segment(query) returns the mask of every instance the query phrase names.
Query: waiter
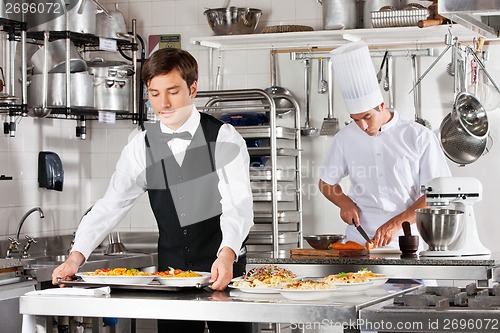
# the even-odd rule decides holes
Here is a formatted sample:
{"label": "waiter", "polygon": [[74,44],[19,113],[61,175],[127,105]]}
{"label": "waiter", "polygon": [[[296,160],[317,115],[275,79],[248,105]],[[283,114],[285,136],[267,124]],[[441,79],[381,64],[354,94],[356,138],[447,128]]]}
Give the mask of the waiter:
{"label": "waiter", "polygon": [[[61,277],[65,281],[75,274],[91,253],[128,212],[142,193],[148,192],[150,204],[158,225],[158,269],[162,271],[172,267],[181,270],[211,271],[211,289],[224,290],[232,278],[243,274],[246,262],[244,242],[253,223],[253,205],[249,174],[249,157],[245,141],[233,127],[197,110],[192,102],[197,94],[198,66],[193,56],[184,50],[176,49],[159,49],[143,64],[142,77],[147,86],[149,100],[159,121],[153,124],[145,131],[138,133],[123,150],[106,192],[83,219],[78,228],[71,254],[65,262],[54,270],[52,276],[55,285]],[[158,332],[205,332],[205,321],[196,321],[158,320]],[[251,332],[251,323],[208,322],[209,332]]]}
{"label": "waiter", "polygon": [[[402,235],[402,222],[409,221],[412,225],[413,233],[417,234],[415,209],[426,207],[425,196],[420,193],[420,187],[433,178],[451,175],[447,163],[436,136],[431,130],[415,122],[402,119],[396,110],[387,108],[384,103],[368,47],[362,40],[344,45],[332,51],[331,56],[335,76],[344,99],[346,107],[353,121],[334,136],[320,173],[319,188],[326,198],[340,208],[340,217],[346,224],[346,239],[362,244],[366,242],[355,227],[361,225],[366,231],[375,247],[387,246],[393,248],[399,248],[397,235]],[[340,183],[347,176],[350,182],[349,189],[346,193]]]}

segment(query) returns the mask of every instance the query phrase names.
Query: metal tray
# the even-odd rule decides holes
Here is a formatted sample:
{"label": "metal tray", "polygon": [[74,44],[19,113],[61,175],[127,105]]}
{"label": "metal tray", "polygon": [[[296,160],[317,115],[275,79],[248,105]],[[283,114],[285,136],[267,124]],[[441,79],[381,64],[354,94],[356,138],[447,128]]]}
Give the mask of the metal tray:
{"label": "metal tray", "polygon": [[[272,244],[273,240],[273,235],[268,232],[251,232],[248,237],[247,244],[256,245]],[[299,241],[299,234],[298,230],[293,232],[280,232],[278,235],[278,244],[297,244]]]}
{"label": "metal tray", "polygon": [[[284,223],[299,222],[300,220],[300,212],[298,211],[282,211],[277,213],[278,221],[278,223]],[[254,222],[257,223],[272,223],[272,213],[254,213]]]}
{"label": "metal tray", "polygon": [[[272,201],[272,192],[258,191],[260,192],[253,192],[253,200],[256,201]],[[276,197],[277,201],[294,201],[296,197],[296,192],[292,193],[285,193],[281,191],[277,190],[279,191],[276,191]]]}
{"label": "metal tray", "polygon": [[[256,168],[250,168],[250,180],[272,180],[271,173],[271,168],[267,167],[260,167]],[[288,170],[276,169],[276,179],[279,181],[294,181],[296,174],[296,170]]]}
{"label": "metal tray", "polygon": [[[271,152],[271,148],[269,147],[248,147],[247,149],[250,155],[253,156],[270,156]],[[277,156],[298,156],[299,152],[299,150],[298,149],[288,148],[277,148],[276,150]]]}
{"label": "metal tray", "polygon": [[81,287],[99,287],[108,286],[112,289],[140,290],[143,291],[183,291],[195,289],[201,289],[208,286],[208,283],[204,284],[198,284],[194,286],[168,286],[160,284],[158,281],[154,281],[147,285],[143,284],[125,284],[95,283],[91,283],[78,279],[79,280],[67,281],[63,281],[64,285],[68,286]]}
{"label": "metal tray", "polygon": [[[245,126],[243,127],[238,127],[236,128],[243,138],[271,138],[271,130],[270,126]],[[294,140],[296,135],[296,130],[292,128],[282,127],[276,127],[276,137],[279,138]]]}
{"label": "metal tray", "polygon": [[[257,223],[252,226],[250,233],[255,232],[264,232],[271,233],[272,231],[272,224],[270,223]],[[281,232],[294,232],[298,231],[298,222],[293,222],[295,223],[283,223],[278,225],[278,231]]]}

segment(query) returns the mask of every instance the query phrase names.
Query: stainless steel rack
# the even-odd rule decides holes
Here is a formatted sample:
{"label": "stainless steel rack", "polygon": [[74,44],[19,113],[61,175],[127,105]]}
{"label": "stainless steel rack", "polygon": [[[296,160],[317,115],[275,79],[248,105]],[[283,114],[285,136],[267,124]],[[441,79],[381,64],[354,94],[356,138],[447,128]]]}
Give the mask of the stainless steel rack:
{"label": "stainless steel rack", "polygon": [[[205,104],[197,107],[201,110],[216,116],[231,113],[253,112],[267,114],[270,123],[260,126],[234,126],[245,139],[261,140],[263,146],[248,148],[250,156],[264,158],[264,164],[250,167],[250,178],[252,187],[254,203],[254,226],[250,232],[247,244],[249,257],[286,257],[290,248],[302,247],[301,139],[300,134],[300,108],[297,102],[293,97],[285,95],[271,95],[260,89],[243,89],[239,90],[199,91],[196,98],[204,98]],[[277,108],[273,98],[284,98],[290,101],[294,107],[286,109]]]}

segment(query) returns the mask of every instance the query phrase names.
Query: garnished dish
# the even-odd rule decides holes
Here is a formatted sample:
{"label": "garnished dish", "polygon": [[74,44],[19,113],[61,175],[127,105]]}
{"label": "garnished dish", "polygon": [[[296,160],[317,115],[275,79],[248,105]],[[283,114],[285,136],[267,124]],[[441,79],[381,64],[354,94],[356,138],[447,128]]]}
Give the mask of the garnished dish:
{"label": "garnished dish", "polygon": [[156,278],[162,285],[180,287],[184,287],[201,285],[206,284],[210,281],[211,273],[207,272],[199,272],[190,270],[186,270],[176,269],[169,267],[169,270],[163,271],[159,271],[152,273]]}
{"label": "garnished dish", "polygon": [[327,283],[322,281],[310,280],[302,280],[287,284],[281,289],[279,291],[283,296],[289,299],[296,300],[315,300],[324,299],[330,297],[333,293],[336,287]]}
{"label": "garnished dish", "polygon": [[155,277],[150,273],[141,271],[137,269],[133,268],[117,268],[111,269],[107,268],[103,268],[90,272],[78,273],[76,275],[82,278],[86,282],[94,283],[113,284],[148,284],[153,281]]}
{"label": "garnished dish", "polygon": [[277,288],[283,287],[289,283],[295,282],[296,275],[287,269],[281,268],[275,265],[266,265],[258,267],[252,269],[241,278],[233,279],[233,283],[229,286],[245,292],[260,293],[278,293]]}
{"label": "garnished dish", "polygon": [[373,282],[366,277],[358,273],[352,272],[340,272],[342,273],[334,274],[324,277],[322,281],[337,287],[339,287],[339,291],[335,294],[340,295],[342,294],[351,295],[354,293],[360,293],[374,285]]}
{"label": "garnished dish", "polygon": [[362,275],[366,277],[371,281],[372,281],[374,286],[380,286],[384,284],[388,281],[389,277],[388,275],[382,274],[374,273],[366,268],[362,268],[362,269],[357,272],[357,273]]}

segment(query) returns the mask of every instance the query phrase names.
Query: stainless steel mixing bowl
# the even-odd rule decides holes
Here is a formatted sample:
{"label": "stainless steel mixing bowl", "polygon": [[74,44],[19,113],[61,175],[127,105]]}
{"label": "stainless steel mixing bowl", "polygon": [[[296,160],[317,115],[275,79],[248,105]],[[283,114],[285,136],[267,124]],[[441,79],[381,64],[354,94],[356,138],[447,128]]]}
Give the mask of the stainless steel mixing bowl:
{"label": "stainless steel mixing bowl", "polygon": [[345,235],[337,234],[324,234],[320,235],[312,235],[304,236],[304,238],[308,243],[309,245],[315,249],[325,250],[330,248],[329,247],[332,243],[341,242],[345,239]]}
{"label": "stainless steel mixing bowl", "polygon": [[430,251],[447,251],[449,246],[458,236],[462,230],[463,226],[463,217],[464,213],[462,211],[449,209],[416,209],[416,220],[417,228],[422,238],[428,245]]}
{"label": "stainless steel mixing bowl", "polygon": [[253,33],[263,12],[259,9],[251,8],[228,7],[226,8],[220,8],[208,9],[204,11],[209,25],[216,35],[231,35],[248,34]]}

